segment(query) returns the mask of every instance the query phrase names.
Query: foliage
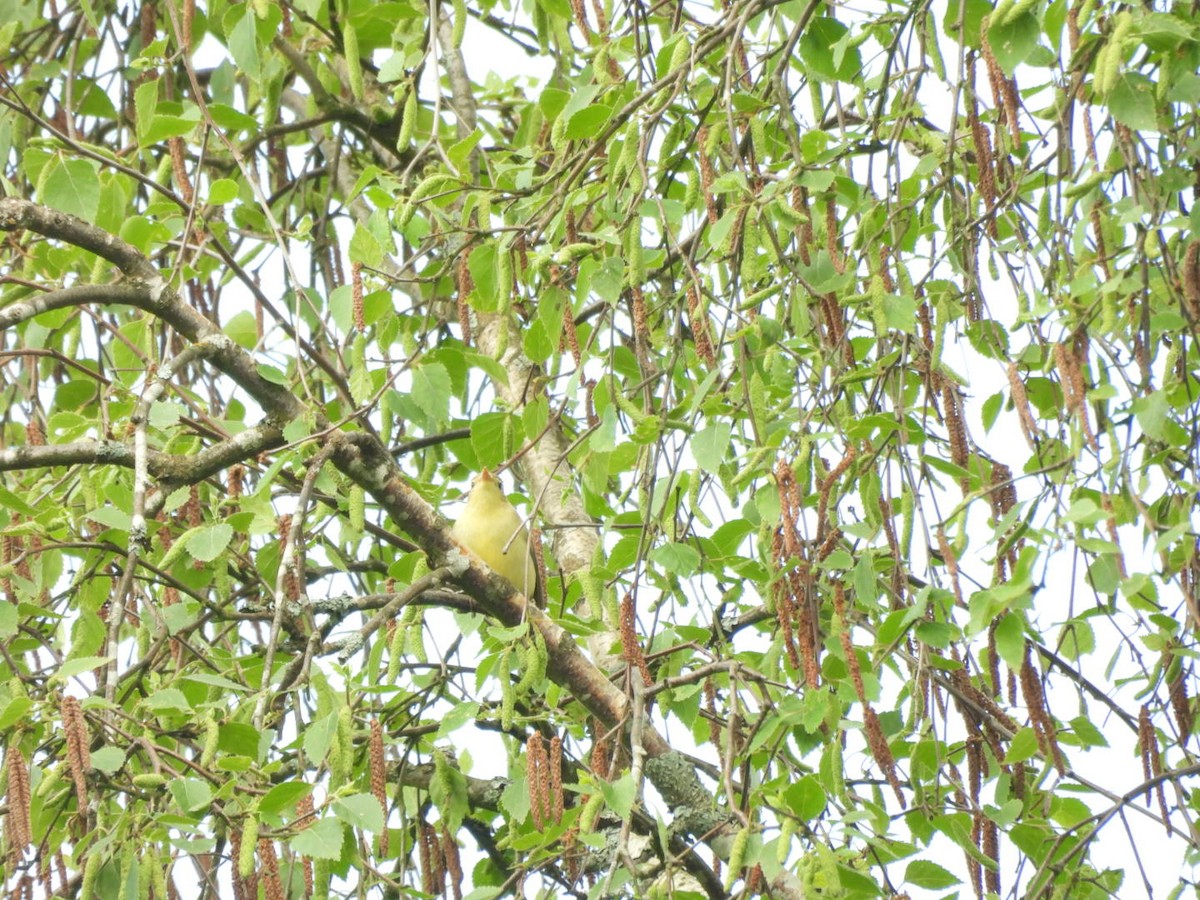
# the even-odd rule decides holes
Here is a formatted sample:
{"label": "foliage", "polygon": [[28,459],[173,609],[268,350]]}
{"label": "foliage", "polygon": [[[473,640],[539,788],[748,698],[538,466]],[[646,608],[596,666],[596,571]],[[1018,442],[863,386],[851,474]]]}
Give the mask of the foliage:
{"label": "foliage", "polygon": [[[5,885],[71,896],[519,895],[861,897],[936,894],[1102,897],[1196,877],[1195,745],[1200,383],[1197,379],[1200,26],[1189,6],[1051,2],[618,4],[599,0],[180,3],[3,0],[0,403],[0,726],[5,734]],[[511,462],[545,561],[543,611],[454,545],[446,523],[475,471]]]}

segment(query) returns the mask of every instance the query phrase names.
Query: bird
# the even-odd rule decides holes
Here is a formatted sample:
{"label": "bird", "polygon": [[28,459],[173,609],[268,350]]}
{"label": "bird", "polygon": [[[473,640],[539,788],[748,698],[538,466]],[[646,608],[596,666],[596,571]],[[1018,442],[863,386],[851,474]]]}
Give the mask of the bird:
{"label": "bird", "polygon": [[508,580],[528,598],[535,598],[537,577],[536,568],[530,554],[528,533],[520,515],[504,495],[497,480],[485,467],[474,480],[464,509],[452,528],[452,536],[472,553],[484,561],[494,571]]}

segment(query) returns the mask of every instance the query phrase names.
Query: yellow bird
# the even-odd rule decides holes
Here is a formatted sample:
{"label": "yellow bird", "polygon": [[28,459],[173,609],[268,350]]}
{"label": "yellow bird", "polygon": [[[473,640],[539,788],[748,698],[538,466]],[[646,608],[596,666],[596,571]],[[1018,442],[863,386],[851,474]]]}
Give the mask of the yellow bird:
{"label": "yellow bird", "polygon": [[463,512],[452,528],[452,536],[496,572],[508,580],[528,598],[535,599],[536,568],[530,554],[528,534],[521,517],[502,492],[498,481],[485,467],[474,480]]}

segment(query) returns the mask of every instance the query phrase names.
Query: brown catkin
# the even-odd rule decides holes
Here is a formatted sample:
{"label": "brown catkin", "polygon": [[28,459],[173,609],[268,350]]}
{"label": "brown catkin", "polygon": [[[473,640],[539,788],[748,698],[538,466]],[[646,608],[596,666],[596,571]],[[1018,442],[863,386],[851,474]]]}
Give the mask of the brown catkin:
{"label": "brown catkin", "polygon": [[576,24],[587,43],[591,43],[592,32],[587,20],[586,11],[583,0],[571,0],[571,6]]}
{"label": "brown catkin", "polygon": [[548,790],[550,805],[550,818],[554,824],[560,823],[564,814],[565,800],[561,776],[563,749],[563,742],[560,736],[556,735],[551,739],[548,762]]}
{"label": "brown catkin", "polygon": [[260,838],[257,845],[261,868],[260,876],[264,891],[264,900],[286,900],[286,895],[280,875],[280,871],[273,841],[267,838]]}
{"label": "brown catkin", "polygon": [[593,722],[592,728],[593,734],[593,744],[589,759],[589,766],[592,773],[597,778],[606,781],[610,779],[612,765],[614,745],[611,739],[602,732],[602,726],[597,723]]}
{"label": "brown catkin", "polygon": [[90,735],[78,699],[73,696],[67,695],[61,700],[60,713],[64,730],[68,767],[72,777],[80,814],[84,812],[88,804],[88,790],[86,775],[91,770],[90,751]]}
{"label": "brown catkin", "polygon": [[10,858],[11,868],[15,868],[24,850],[32,843],[31,810],[32,798],[28,765],[22,752],[15,744],[10,744],[5,754],[5,760],[7,776],[7,816],[5,822],[6,842]]}
{"label": "brown catkin", "polygon": [[634,286],[630,288],[632,317],[635,339],[640,349],[647,350],[650,346],[650,334],[648,326],[647,309],[643,289],[639,286]]}
{"label": "brown catkin", "polygon": [[646,687],[652,687],[653,681],[643,649],[636,633],[634,604],[632,591],[626,593],[621,602],[620,609],[620,632],[622,640],[622,657],[627,664],[637,668]]}
{"label": "brown catkin", "polygon": [[[382,725],[376,717],[370,721],[370,732],[368,746],[368,753],[371,793],[379,803],[386,821],[388,806],[386,788],[386,764]],[[385,825],[379,833],[379,853],[381,858],[387,858],[389,850],[389,832]]]}
{"label": "brown catkin", "polygon": [[[296,827],[302,830],[308,828],[314,820],[315,806],[313,797],[311,793],[296,803]],[[314,890],[314,869],[312,857],[304,856],[302,860],[302,866],[306,897],[312,897]]]}
{"label": "brown catkin", "polygon": [[708,367],[713,368],[717,365],[710,333],[707,315],[700,302],[699,293],[694,284],[689,284],[687,290],[687,303],[689,324],[691,328],[694,344],[697,355]]}
{"label": "brown catkin", "polygon": [[868,745],[873,757],[891,786],[901,806],[907,806],[899,777],[896,769],[895,760],[876,714],[869,702],[863,704],[864,728]]}
{"label": "brown catkin", "polygon": [[1186,251],[1182,268],[1182,281],[1183,295],[1186,302],[1186,307],[1194,325],[1200,322],[1200,239],[1190,242]]}
{"label": "brown catkin", "polygon": [[352,263],[351,270],[352,304],[352,318],[354,326],[360,333],[365,331],[364,292],[362,274],[363,263],[357,261]]}
{"label": "brown catkin", "polygon": [[[1143,705],[1139,717],[1139,747],[1142,756],[1144,772],[1148,771],[1147,782],[1152,779],[1158,779],[1152,788],[1157,799],[1164,827],[1170,835],[1169,811],[1167,806],[1162,778],[1163,768],[1155,730],[1151,724],[1148,706]],[[1147,803],[1151,789],[1147,786]]]}
{"label": "brown catkin", "polygon": [[840,231],[838,220],[838,213],[835,200],[832,195],[826,203],[825,210],[826,240],[826,248],[830,256],[833,265],[838,274],[845,274],[845,262],[842,255],[839,237]]}
{"label": "brown catkin", "polygon": [[[468,254],[466,250],[459,254],[456,271],[457,289],[456,303],[463,345],[470,346],[472,342],[472,336],[468,298],[474,287],[474,283],[468,265]],[[498,287],[503,290],[508,289],[503,286]]]}
{"label": "brown catkin", "polygon": [[707,716],[710,742],[716,747],[719,754],[722,748],[721,729],[716,706],[717,694],[717,686],[711,677],[704,681],[703,688],[705,709]]}
{"label": "brown catkin", "polygon": [[246,469],[243,464],[238,463],[230,467],[228,475],[227,488],[227,495],[232,500],[236,500],[243,495]]}
{"label": "brown catkin", "polygon": [[1020,374],[1016,361],[1009,361],[1006,372],[1010,388],[1010,393],[1014,408],[1017,413],[1020,426],[1025,439],[1031,448],[1035,448],[1038,432],[1038,427],[1032,413],[1026,390],[1025,383]]}
{"label": "brown catkin", "polygon": [[569,302],[564,302],[563,307],[562,325],[563,329],[563,339],[566,345],[570,350],[577,369],[582,365],[582,352],[578,337],[573,310]]}
{"label": "brown catkin", "polygon": [[441,829],[441,844],[442,856],[454,900],[462,900],[462,888],[464,877],[459,850],[457,843],[444,822]]}
{"label": "brown catkin", "polygon": [[855,692],[861,704],[866,705],[865,687],[858,658],[854,649],[849,625],[846,614],[846,601],[844,587],[840,580],[834,582],[834,609],[839,625],[839,636],[846,664],[850,673]]}
{"label": "brown catkin", "polygon": [[178,136],[173,136],[168,139],[168,149],[172,164],[173,176],[182,198],[185,204],[190,206],[194,199],[194,189],[186,169],[186,161],[184,153],[184,144],[182,138]]}
{"label": "brown catkin", "polygon": [[535,730],[526,741],[526,777],[530,798],[530,811],[534,826],[539,832],[546,827],[550,801],[548,794],[548,761],[544,741],[541,733]]}
{"label": "brown catkin", "polygon": [[701,183],[706,211],[710,225],[714,225],[720,220],[715,198],[711,190],[712,185],[716,177],[714,168],[706,150],[708,135],[708,126],[703,126],[698,130],[697,145]]}
{"label": "brown catkin", "polygon": [[[951,461],[957,466],[965,470],[969,464],[969,452],[967,434],[961,404],[961,397],[956,386],[948,381],[943,383],[942,392],[944,418],[947,429],[951,452]],[[969,478],[965,473],[960,480],[960,486],[964,494],[969,493]]]}
{"label": "brown catkin", "polygon": [[243,878],[241,874],[239,864],[242,854],[242,843],[240,828],[234,827],[228,833],[230,848],[230,856],[232,863],[231,879],[235,900],[257,900],[257,894],[256,879]]}
{"label": "brown catkin", "polygon": [[984,216],[989,235],[996,239],[998,235],[994,212],[997,201],[995,173],[992,156],[990,135],[986,125],[979,118],[978,102],[975,87],[975,61],[973,56],[968,65],[968,83],[967,116],[978,174],[978,188],[984,203]]}
{"label": "brown catkin", "polygon": [[1193,717],[1187,685],[1190,668],[1181,662],[1177,673],[1171,680],[1169,686],[1169,697],[1179,733],[1179,740],[1180,746],[1186,744],[1192,732],[1193,726]]}
{"label": "brown catkin", "polygon": [[1023,696],[1042,753],[1050,758],[1060,774],[1066,773],[1066,766],[1057,739],[1056,729],[1047,707],[1039,673],[1032,661],[1032,642],[1026,641],[1025,655],[1020,674],[1020,682]]}
{"label": "brown catkin", "polygon": [[193,28],[195,13],[195,0],[184,0],[182,11],[182,42],[185,53],[190,53],[192,48]]}

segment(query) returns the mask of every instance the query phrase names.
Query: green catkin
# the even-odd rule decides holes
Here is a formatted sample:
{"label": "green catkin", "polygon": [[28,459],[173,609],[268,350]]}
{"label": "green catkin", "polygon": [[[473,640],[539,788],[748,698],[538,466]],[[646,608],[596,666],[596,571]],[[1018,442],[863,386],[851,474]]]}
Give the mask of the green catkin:
{"label": "green catkin", "polygon": [[683,66],[689,59],[691,48],[688,40],[682,38],[678,40],[673,48],[668,67],[668,74],[673,74]]}
{"label": "green catkin", "polygon": [[786,197],[778,197],[775,202],[774,209],[780,219],[786,224],[794,228],[801,226],[810,221],[808,216],[801,211],[792,206]]}
{"label": "green catkin", "polygon": [[44,771],[43,776],[33,794],[35,798],[43,799],[49,796],[54,792],[56,788],[65,784],[63,776],[63,765],[60,763]]}
{"label": "green catkin", "polygon": [[85,863],[79,895],[82,898],[91,898],[97,896],[95,889],[103,863],[102,857],[93,850],[89,855]]}
{"label": "green catkin", "polygon": [[134,870],[135,865],[137,861],[137,844],[133,841],[128,841],[121,847],[121,855],[119,869],[119,883],[123,889],[129,882],[131,874]]}
{"label": "green catkin", "polygon": [[914,529],[915,518],[911,496],[905,492],[902,499],[901,507],[902,511],[902,530],[900,542],[901,559],[910,559],[910,553]]}
{"label": "green catkin", "polygon": [[403,629],[404,637],[404,651],[419,663],[426,663],[428,659],[423,637],[423,623],[424,617],[423,610],[415,606],[409,608],[414,611],[409,620],[405,622]]}
{"label": "green catkin", "polygon": [[330,861],[323,858],[313,859],[314,900],[327,900],[330,896],[330,887],[332,871]]}
{"label": "green catkin", "polygon": [[988,17],[988,26],[1001,25],[1015,4],[1013,0],[999,0],[992,12]]}
{"label": "green catkin", "polygon": [[746,857],[751,831],[750,825],[746,825],[739,832],[732,843],[724,885],[726,892],[730,891],[738,879]]}
{"label": "green catkin", "polygon": [[515,688],[510,677],[510,666],[511,648],[506,647],[500,656],[499,676],[502,695],[501,712],[501,728],[506,731],[512,728],[516,696]]}
{"label": "green catkin", "polygon": [[343,22],[343,36],[346,67],[351,94],[355,100],[362,101],[365,95],[365,90],[359,50],[359,42],[356,28],[347,20]]}
{"label": "green catkin", "polygon": [[361,534],[365,528],[365,493],[362,487],[356,484],[352,484],[349,489],[347,497],[350,528],[357,534]]}
{"label": "green catkin", "polygon": [[465,0],[452,0],[453,22],[451,40],[451,46],[457,50],[461,47],[466,27],[468,15]]}
{"label": "green catkin", "polygon": [[154,897],[160,900],[169,896],[167,884],[168,865],[163,864],[156,851],[153,857],[153,864],[150,870],[150,878],[147,879],[150,884]]}
{"label": "green catkin", "polygon": [[418,113],[418,98],[415,86],[410,86],[405,100],[396,147],[398,151],[403,152],[407,150],[412,140],[415,130]]}
{"label": "green catkin", "polygon": [[238,876],[242,879],[249,879],[255,872],[255,857],[257,846],[260,823],[256,812],[251,812],[244,819],[242,825],[242,832],[237,863]]}
{"label": "green catkin", "polygon": [[628,231],[626,246],[626,260],[628,268],[629,285],[639,286],[645,281],[644,252],[640,223],[640,219],[635,219]]}
{"label": "green catkin", "polygon": [[398,678],[406,641],[406,630],[401,621],[396,624],[391,637],[388,653],[388,662],[386,672],[386,684],[394,684]]}
{"label": "green catkin", "polygon": [[434,768],[433,778],[445,797],[453,796],[453,773],[444,752],[436,748],[432,753]]}
{"label": "green catkin", "polygon": [[[161,877],[162,869],[158,855],[154,846],[149,846],[142,852],[138,865],[138,880],[139,900],[150,900],[157,886],[161,883],[165,886],[165,879]],[[165,892],[157,895],[161,897],[167,897]]]}
{"label": "green catkin", "polygon": [[559,115],[555,120],[551,128],[550,137],[551,146],[554,150],[559,151],[565,147],[567,142],[566,134],[567,120],[567,116],[563,115]]}
{"label": "green catkin", "polygon": [[1100,332],[1103,335],[1111,334],[1116,326],[1119,308],[1119,299],[1115,291],[1110,290],[1102,294],[1101,301]]}
{"label": "green catkin", "polygon": [[927,59],[932,63],[936,75],[939,82],[946,82],[946,71],[945,62],[940,50],[937,26],[932,14],[927,13],[923,16],[926,40],[924,46],[928,52]]}
{"label": "green catkin", "polygon": [[1012,23],[1020,16],[1036,7],[1042,0],[1017,0],[1008,7],[1002,20],[993,15],[992,20],[996,25],[1007,25]]}
{"label": "green catkin", "polygon": [[868,288],[867,296],[877,337],[882,337],[888,332],[887,313],[886,308],[887,296],[882,277],[878,275],[873,275],[870,280]]}
{"label": "green catkin", "polygon": [[615,592],[611,590],[604,590],[602,597],[603,607],[606,623],[611,627],[615,627],[620,619],[620,615],[618,603]]}
{"label": "green catkin", "polygon": [[756,158],[759,164],[764,164],[767,160],[767,144],[765,132],[765,117],[760,115],[755,115],[750,117],[750,126]]}
{"label": "green catkin", "polygon": [[209,768],[215,760],[219,744],[219,725],[215,716],[210,712],[204,719],[203,745],[200,760],[201,768]]}
{"label": "green catkin", "polygon": [[337,742],[342,749],[341,764],[341,783],[349,782],[353,772],[354,756],[353,733],[353,712],[349,706],[344,705],[339,709],[337,724]]}
{"label": "green catkin", "polygon": [[790,851],[790,845],[797,829],[797,820],[790,816],[783,816],[781,824],[781,833],[776,846],[776,861],[781,867],[785,865]]}
{"label": "green catkin", "polygon": [[616,172],[617,178],[627,172],[631,172],[637,165],[640,136],[639,122],[636,117],[631,117],[625,128],[621,150],[616,163]]}
{"label": "green catkin", "polygon": [[698,170],[693,169],[688,172],[687,184],[683,202],[685,210],[691,210],[698,207],[700,202],[701,180]]}
{"label": "green catkin", "polygon": [[940,370],[942,356],[944,348],[944,340],[949,310],[947,301],[939,300],[936,306],[936,318],[934,328],[934,344],[931,352],[930,371],[935,373]]}
{"label": "green catkin", "polygon": [[699,495],[702,484],[702,480],[698,471],[691,476],[688,491],[688,505],[693,514],[699,522],[707,528],[712,528],[712,521],[706,516],[699,501]]}
{"label": "green catkin", "polygon": [[500,310],[506,310],[510,308],[514,285],[512,252],[507,245],[501,244],[497,249],[497,294]]}
{"label": "green catkin", "polygon": [[579,821],[580,832],[584,834],[592,831],[604,805],[603,794],[597,793],[589,796],[581,811]]}

